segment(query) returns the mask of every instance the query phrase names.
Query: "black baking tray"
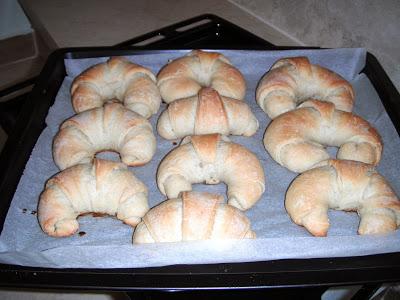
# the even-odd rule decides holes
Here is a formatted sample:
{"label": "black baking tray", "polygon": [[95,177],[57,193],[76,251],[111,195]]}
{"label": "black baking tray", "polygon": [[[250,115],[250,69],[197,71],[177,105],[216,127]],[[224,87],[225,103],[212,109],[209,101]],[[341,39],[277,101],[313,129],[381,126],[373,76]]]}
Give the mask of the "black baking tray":
{"label": "black baking tray", "polygon": [[[355,257],[311,259],[292,259],[246,263],[230,263],[199,265],[177,265],[161,267],[126,269],[62,269],[40,268],[0,264],[0,286],[8,286],[44,288],[94,289],[155,292],[185,290],[253,289],[287,287],[308,287],[390,282],[400,281],[400,253],[384,254]],[[78,58],[132,54],[138,51],[157,51],[157,49],[190,49],[194,48],[213,49],[254,49],[273,50],[294,49],[300,47],[277,47],[235,25],[213,15],[203,15],[125,42],[113,47],[79,48],[60,49],[50,55],[32,91],[20,112],[17,123],[10,135],[0,156],[0,225],[2,229],[6,215],[23,170],[35,143],[45,126],[45,118],[49,108],[52,104],[65,75],[64,58]],[[363,71],[369,78],[380,97],[398,133],[400,133],[400,95],[375,57],[368,52],[365,67]],[[176,29],[195,24],[191,28],[180,31]]]}

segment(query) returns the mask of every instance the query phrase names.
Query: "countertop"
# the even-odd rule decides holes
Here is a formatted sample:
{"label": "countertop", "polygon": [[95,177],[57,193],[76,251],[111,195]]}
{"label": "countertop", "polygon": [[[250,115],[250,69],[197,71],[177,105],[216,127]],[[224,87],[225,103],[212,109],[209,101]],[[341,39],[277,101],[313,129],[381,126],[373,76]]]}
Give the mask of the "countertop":
{"label": "countertop", "polygon": [[51,48],[82,46],[110,46],[140,35],[195,16],[207,13],[215,14],[277,45],[300,45],[297,42],[228,1],[207,0],[203,1],[186,1],[182,0],[172,1],[158,1],[100,0],[74,1],[51,0],[20,0],[21,5],[34,27]]}

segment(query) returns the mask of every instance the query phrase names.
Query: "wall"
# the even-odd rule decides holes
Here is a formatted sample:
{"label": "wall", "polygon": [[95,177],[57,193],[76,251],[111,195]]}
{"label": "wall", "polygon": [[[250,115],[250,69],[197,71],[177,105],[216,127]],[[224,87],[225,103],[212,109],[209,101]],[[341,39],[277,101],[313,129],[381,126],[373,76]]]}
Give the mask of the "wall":
{"label": "wall", "polygon": [[273,0],[229,0],[229,1],[271,26],[290,36],[301,44],[311,46],[334,47],[364,47],[377,57],[399,90],[400,89],[400,1],[394,0],[375,1],[371,0],[338,0],[334,1],[322,0],[285,1]]}

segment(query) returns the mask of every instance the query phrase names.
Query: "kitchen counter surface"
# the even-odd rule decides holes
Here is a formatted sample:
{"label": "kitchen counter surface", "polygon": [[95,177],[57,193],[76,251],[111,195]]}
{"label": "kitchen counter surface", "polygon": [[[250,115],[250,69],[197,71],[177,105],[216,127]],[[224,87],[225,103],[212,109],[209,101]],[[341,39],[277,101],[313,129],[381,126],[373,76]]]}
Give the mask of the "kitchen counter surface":
{"label": "kitchen counter surface", "polygon": [[85,46],[110,46],[137,36],[198,15],[209,13],[215,14],[275,44],[280,45],[301,45],[297,42],[275,29],[256,17],[249,14],[230,2],[210,0],[200,1],[186,1],[182,0],[172,1],[155,0],[157,1],[101,0],[71,1],[54,0],[20,0],[21,5],[34,27],[52,49],[62,47]]}

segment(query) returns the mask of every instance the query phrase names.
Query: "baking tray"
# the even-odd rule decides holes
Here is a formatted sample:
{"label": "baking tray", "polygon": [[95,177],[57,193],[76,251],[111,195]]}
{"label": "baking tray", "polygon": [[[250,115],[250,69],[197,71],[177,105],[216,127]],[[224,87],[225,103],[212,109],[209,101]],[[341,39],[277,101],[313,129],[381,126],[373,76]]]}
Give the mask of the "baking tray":
{"label": "baking tray", "polygon": [[[298,287],[343,285],[400,281],[400,253],[387,254],[354,257],[323,259],[292,259],[247,263],[234,263],[199,265],[179,265],[150,268],[122,269],[62,269],[38,268],[0,264],[0,286],[8,286],[47,288],[61,288],[148,291],[165,291],[211,289],[248,289],[278,287]],[[0,225],[2,229],[7,212],[16,188],[32,149],[45,125],[45,118],[65,75],[64,58],[81,58],[118,55],[129,55],[139,51],[151,51],[156,53],[157,49],[190,49],[194,48],[215,49],[256,49],[273,50],[296,49],[300,47],[277,47],[261,39],[233,24],[213,15],[203,15],[122,43],[115,47],[77,48],[60,49],[50,55],[44,68],[41,73],[33,90],[20,112],[17,123],[9,137],[0,156]],[[380,97],[398,133],[400,133],[400,95],[375,57],[368,52],[365,67],[363,71],[369,78]],[[192,24],[196,25],[183,31],[178,29]]]}

